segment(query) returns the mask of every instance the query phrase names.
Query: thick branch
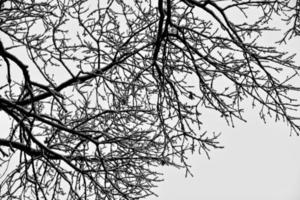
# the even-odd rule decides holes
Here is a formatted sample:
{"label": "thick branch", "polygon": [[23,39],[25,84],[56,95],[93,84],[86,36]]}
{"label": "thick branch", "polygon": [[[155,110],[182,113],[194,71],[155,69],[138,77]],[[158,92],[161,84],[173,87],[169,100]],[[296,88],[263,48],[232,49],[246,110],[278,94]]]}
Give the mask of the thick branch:
{"label": "thick branch", "polygon": [[8,140],[4,139],[1,139],[0,137],[0,146],[4,146],[12,148],[17,149],[31,156],[38,156],[42,155],[42,152],[35,149],[33,149],[30,147],[21,143]]}

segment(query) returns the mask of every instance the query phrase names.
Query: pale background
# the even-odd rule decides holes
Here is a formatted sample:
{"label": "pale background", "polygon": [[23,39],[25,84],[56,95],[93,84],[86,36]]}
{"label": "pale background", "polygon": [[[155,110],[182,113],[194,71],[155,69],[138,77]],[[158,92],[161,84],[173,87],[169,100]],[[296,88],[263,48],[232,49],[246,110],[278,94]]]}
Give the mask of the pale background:
{"label": "pale background", "polygon": [[[192,172],[194,176],[185,178],[185,171],[169,167],[159,168],[158,171],[163,172],[165,181],[158,183],[158,187],[153,190],[160,196],[158,197],[150,197],[145,200],[181,200],[185,199],[190,200],[197,200],[201,199],[208,200],[300,200],[300,137],[294,135],[290,136],[290,131],[284,122],[275,122],[270,118],[266,124],[258,118],[258,109],[249,108],[245,114],[245,118],[248,119],[248,123],[237,122],[235,128],[228,127],[226,123],[214,112],[205,113],[204,126],[207,130],[218,132],[222,132],[220,139],[221,144],[226,148],[218,150],[212,150],[210,154],[211,158],[209,161],[204,154],[200,155],[196,154],[190,156],[189,162],[192,166]],[[6,135],[9,127],[7,117],[0,111],[0,120],[1,136]]]}
{"label": "pale background", "polygon": [[[160,197],[150,197],[145,200],[166,200],[170,199],[175,200],[247,200],[300,200],[300,138],[295,135],[290,136],[290,128],[283,122],[274,122],[274,119],[268,119],[266,124],[258,117],[258,109],[253,109],[249,107],[244,116],[248,123],[236,122],[235,128],[228,127],[226,123],[215,112],[208,112],[203,114],[204,129],[216,133],[223,132],[219,140],[225,148],[220,150],[212,150],[210,154],[212,160],[208,160],[204,154],[202,155],[195,154],[190,157],[189,162],[192,166],[192,172],[194,176],[185,178],[185,171],[169,167],[161,168],[157,170],[164,173],[164,181],[158,184],[154,190]],[[0,135],[4,138],[7,132],[9,125],[5,115],[0,111]],[[289,51],[292,49],[296,52],[300,52],[299,40],[291,43],[281,48]],[[272,37],[267,37],[265,41],[268,44]],[[300,99],[300,93],[296,98]],[[300,63],[299,55],[298,57],[298,63]],[[300,116],[300,109],[297,114]]]}
{"label": "pale background", "polygon": [[[275,122],[274,118],[268,118],[265,124],[259,117],[259,108],[252,108],[251,103],[247,102],[244,116],[248,123],[238,122],[235,123],[235,128],[228,127],[225,121],[220,118],[220,115],[212,111],[203,113],[203,119],[204,129],[216,133],[222,132],[219,142],[226,148],[218,150],[212,150],[210,154],[211,158],[209,161],[204,154],[200,155],[196,154],[190,156],[189,163],[191,164],[194,177],[189,177],[185,178],[185,171],[169,167],[165,167],[159,170],[164,173],[164,181],[157,184],[158,187],[154,190],[159,197],[150,197],[146,200],[181,200],[185,199],[190,200],[300,200],[300,136],[291,133],[289,128],[285,122],[281,121]],[[300,37],[296,37],[286,43],[278,46],[279,50],[298,54],[295,58],[296,63],[300,66]],[[260,44],[268,46],[273,46],[274,42],[278,41],[281,37],[283,32],[266,32],[260,39]],[[286,24],[283,21],[274,19],[269,26],[285,29]],[[300,77],[298,76],[295,81],[295,86],[300,86]],[[234,12],[229,14],[233,14],[230,19],[239,19]],[[294,98],[300,99],[300,92],[296,92]],[[300,118],[300,109],[294,113]],[[254,11],[250,17],[257,17]]]}
{"label": "pale background", "polygon": [[185,178],[185,172],[170,167],[166,167],[160,170],[164,175],[164,181],[159,183],[157,188],[154,191],[160,196],[147,198],[147,200],[168,200],[166,199],[179,200],[185,199],[192,200],[197,200],[201,199],[206,200],[300,200],[300,137],[295,135],[290,135],[290,129],[283,121],[274,122],[274,119],[269,119],[266,124],[258,118],[258,108],[252,109],[250,106],[245,113],[245,118],[249,121],[246,123],[241,122],[236,124],[235,128],[228,127],[225,122],[212,112],[204,114],[208,117],[204,120],[204,126],[209,130],[218,132],[222,132],[220,143],[226,147],[223,149],[210,151],[211,158],[209,161],[204,154],[202,155],[195,154],[190,157],[189,162],[192,166],[192,170],[194,177],[189,177]]}

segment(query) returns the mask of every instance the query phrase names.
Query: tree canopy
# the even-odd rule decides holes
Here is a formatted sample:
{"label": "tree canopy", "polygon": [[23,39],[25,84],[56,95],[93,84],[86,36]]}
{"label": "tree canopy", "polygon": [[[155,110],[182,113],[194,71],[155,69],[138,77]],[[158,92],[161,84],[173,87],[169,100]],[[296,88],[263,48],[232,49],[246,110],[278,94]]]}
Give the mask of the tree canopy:
{"label": "tree canopy", "polygon": [[[161,176],[155,169],[162,165],[186,168],[188,174],[187,153],[196,151],[208,155],[209,149],[222,148],[218,141],[218,134],[202,129],[203,109],[215,110],[232,126],[236,120],[243,120],[243,100],[248,99],[260,108],[259,116],[264,120],[269,116],[286,121],[295,135],[300,133],[299,117],[296,113],[299,101],[292,98],[300,89],[295,82],[299,77],[299,64],[295,63],[294,54],[280,50],[279,46],[298,39],[300,34],[300,0],[225,0],[134,0],[130,1],[110,0],[0,0],[0,112],[8,116],[11,126],[7,133],[2,133],[0,139],[0,199],[106,199],[110,200],[125,199],[139,199],[153,194],[152,189]],[[267,43],[261,38],[268,33],[277,37],[276,43]]]}

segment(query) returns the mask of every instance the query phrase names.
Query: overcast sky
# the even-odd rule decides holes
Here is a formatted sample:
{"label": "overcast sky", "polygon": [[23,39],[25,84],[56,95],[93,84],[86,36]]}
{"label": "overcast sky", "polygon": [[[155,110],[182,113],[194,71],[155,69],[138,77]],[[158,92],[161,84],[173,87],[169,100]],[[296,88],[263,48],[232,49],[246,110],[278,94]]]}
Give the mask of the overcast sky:
{"label": "overcast sky", "polygon": [[194,177],[185,178],[184,170],[179,170],[168,167],[160,170],[165,173],[164,177],[165,181],[161,182],[155,190],[159,197],[151,197],[146,200],[167,200],[165,199],[180,200],[184,199],[193,200],[197,200],[201,199],[208,200],[300,200],[300,138],[294,135],[290,137],[290,131],[284,122],[275,122],[270,118],[266,125],[258,116],[258,110],[249,108],[245,114],[248,123],[236,123],[236,128],[230,128],[216,115],[212,113],[206,113],[205,126],[209,130],[222,131],[221,142],[225,147],[225,149],[211,151],[211,160],[209,160],[203,155],[192,155],[189,161],[192,166],[192,170]]}
{"label": "overcast sky", "polygon": [[[226,123],[214,112],[205,113],[204,124],[203,128],[209,131],[222,132],[220,139],[221,144],[226,148],[219,150],[212,150],[210,154],[212,160],[208,160],[206,156],[195,154],[189,158],[189,162],[192,166],[192,172],[194,176],[185,178],[185,171],[169,167],[165,167],[158,170],[164,173],[164,181],[158,184],[158,187],[154,190],[160,197],[149,197],[146,200],[217,200],[300,200],[300,138],[294,135],[290,136],[290,128],[283,122],[274,122],[274,119],[268,119],[266,124],[258,117],[258,110],[249,108],[245,113],[245,117],[248,121],[247,123],[237,122],[235,128],[228,127]],[[0,111],[0,126],[2,130],[7,130],[9,126],[4,118],[5,117]],[[300,52],[300,46],[296,43],[291,44],[296,51]],[[1,132],[1,138],[3,138],[5,132]]]}
{"label": "overcast sky", "polygon": [[[225,121],[219,118],[219,115],[212,112],[203,114],[204,129],[209,131],[222,132],[220,142],[226,148],[219,150],[211,150],[211,160],[208,160],[205,155],[201,155],[195,154],[189,158],[189,162],[192,166],[192,170],[194,177],[189,177],[185,178],[185,171],[167,167],[159,170],[164,173],[164,181],[158,184],[158,187],[154,191],[160,196],[147,198],[147,200],[167,200],[165,199],[180,200],[184,199],[193,200],[296,200],[300,200],[300,136],[290,135],[290,129],[285,122],[281,121],[274,122],[274,118],[268,119],[266,125],[258,116],[259,109],[248,106],[244,114],[247,123],[237,122],[235,128],[228,127]],[[300,66],[300,39],[299,37],[279,46],[280,50],[292,53],[297,53],[296,62]],[[264,35],[261,41],[263,45],[269,46],[281,36],[280,33],[270,32]],[[276,21],[270,26],[282,27],[282,21]],[[299,86],[300,78],[298,77],[296,84]],[[295,98],[300,99],[299,91]],[[300,110],[298,110],[296,115],[300,117]]]}

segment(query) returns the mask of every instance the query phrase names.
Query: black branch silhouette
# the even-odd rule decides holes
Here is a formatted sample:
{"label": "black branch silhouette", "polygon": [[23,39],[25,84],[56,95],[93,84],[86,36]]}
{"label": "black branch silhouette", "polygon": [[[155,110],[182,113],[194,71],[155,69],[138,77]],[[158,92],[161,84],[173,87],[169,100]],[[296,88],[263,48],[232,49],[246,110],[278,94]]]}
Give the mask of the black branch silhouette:
{"label": "black branch silhouette", "polygon": [[[157,181],[161,181],[156,166],[167,165],[183,168],[190,174],[187,153],[197,151],[208,156],[211,149],[223,147],[218,143],[219,134],[203,131],[201,114],[205,108],[216,111],[231,125],[237,120],[243,120],[243,100],[248,99],[260,108],[259,116],[264,120],[269,115],[277,120],[285,120],[295,135],[300,134],[299,117],[295,114],[299,103],[293,96],[300,89],[295,82],[299,76],[299,68],[292,53],[279,51],[278,45],[300,38],[300,1],[274,0],[267,1],[257,0],[137,0],[131,1],[109,0],[0,0],[0,113],[8,116],[12,127],[0,137],[0,199],[49,199],[53,200],[68,199],[140,199],[154,194],[152,189]],[[266,45],[261,38],[271,31],[278,36],[277,43]],[[285,24],[281,27],[272,25],[274,21]]]}

